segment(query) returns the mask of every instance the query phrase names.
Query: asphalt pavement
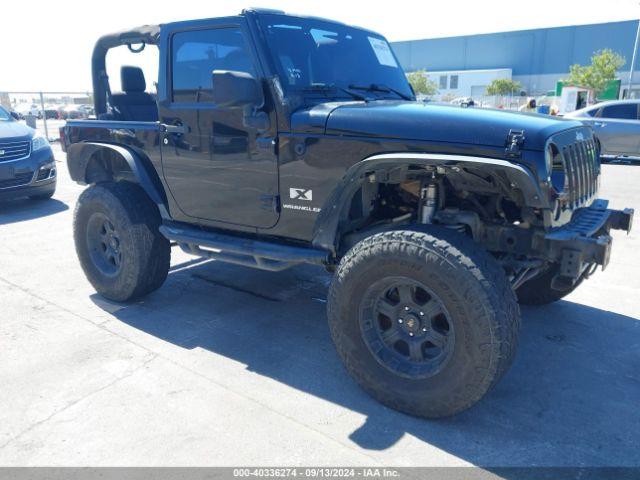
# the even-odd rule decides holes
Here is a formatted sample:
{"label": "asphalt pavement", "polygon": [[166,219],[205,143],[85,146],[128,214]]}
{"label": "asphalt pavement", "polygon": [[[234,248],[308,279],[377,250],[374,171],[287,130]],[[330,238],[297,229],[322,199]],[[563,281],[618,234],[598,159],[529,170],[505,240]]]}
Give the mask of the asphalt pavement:
{"label": "asphalt pavement", "polygon": [[[112,303],[96,295],[84,276],[76,258],[72,238],[72,213],[81,188],[69,179],[63,155],[56,146],[60,175],[57,195],[47,202],[17,201],[0,206],[0,465],[75,466],[291,465],[500,466],[640,466],[640,241],[638,225],[630,236],[615,231],[612,262],[564,300],[545,307],[523,308],[521,342],[514,366],[492,392],[472,409],[452,418],[434,421],[412,418],[382,406],[363,393],[344,371],[331,342],[326,322],[326,297],[330,276],[320,268],[304,266],[275,274],[193,258],[173,248],[171,272],[164,287],[143,300],[129,305]],[[604,165],[601,196],[610,199],[612,207],[640,207],[640,166]]]}

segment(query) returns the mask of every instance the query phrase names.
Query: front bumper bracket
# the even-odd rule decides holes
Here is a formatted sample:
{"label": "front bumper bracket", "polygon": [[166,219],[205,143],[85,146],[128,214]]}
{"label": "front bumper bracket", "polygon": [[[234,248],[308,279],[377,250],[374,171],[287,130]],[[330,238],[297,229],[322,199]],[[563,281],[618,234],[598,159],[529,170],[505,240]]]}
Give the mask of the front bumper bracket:
{"label": "front bumper bracket", "polygon": [[613,239],[609,234],[610,230],[625,230],[628,234],[632,229],[634,209],[612,210],[607,208],[608,200],[596,200],[591,206],[577,210],[568,224],[550,231],[544,236],[543,249],[550,258],[555,258],[560,264],[560,276],[574,280],[580,277],[589,266],[596,264],[606,268],[609,262]]}

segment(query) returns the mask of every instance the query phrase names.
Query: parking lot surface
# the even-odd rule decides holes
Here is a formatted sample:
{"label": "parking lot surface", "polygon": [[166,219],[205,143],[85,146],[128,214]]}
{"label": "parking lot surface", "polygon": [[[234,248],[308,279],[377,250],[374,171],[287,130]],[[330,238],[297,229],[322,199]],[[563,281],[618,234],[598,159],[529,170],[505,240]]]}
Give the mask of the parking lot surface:
{"label": "parking lot surface", "polygon": [[[142,301],[128,305],[109,302],[96,295],[77,263],[72,238],[72,214],[81,188],[70,181],[61,151],[56,149],[60,175],[58,191],[53,200],[44,202],[18,201],[0,206],[0,465],[130,466],[231,465],[556,466],[639,466],[640,460],[640,238],[638,225],[629,237],[615,231],[611,264],[563,301],[545,307],[523,308],[521,342],[514,366],[492,392],[474,408],[455,417],[434,422],[413,418],[383,407],[363,393],[346,374],[331,343],[325,317],[325,302],[330,275],[317,268],[303,266],[276,274],[192,258],[173,248],[171,274],[163,287]],[[614,208],[640,207],[640,166],[604,165],[601,194]]]}

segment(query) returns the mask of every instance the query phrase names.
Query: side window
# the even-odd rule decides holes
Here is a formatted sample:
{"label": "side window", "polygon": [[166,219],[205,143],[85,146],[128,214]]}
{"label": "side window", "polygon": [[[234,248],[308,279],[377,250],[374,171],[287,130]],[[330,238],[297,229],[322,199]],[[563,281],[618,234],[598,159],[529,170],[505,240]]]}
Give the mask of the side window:
{"label": "side window", "polygon": [[458,82],[459,76],[457,75],[451,75],[450,78],[450,89],[457,89],[458,87]]}
{"label": "side window", "polygon": [[628,103],[624,104],[620,104],[608,106],[604,107],[600,116],[604,118],[623,119],[629,119],[634,120],[638,119],[637,111],[638,109],[638,105],[634,103]]}
{"label": "side window", "polygon": [[439,78],[439,88],[442,89],[447,89],[447,76],[445,75],[441,75]]}
{"label": "side window", "polygon": [[122,92],[121,79],[121,67],[127,65],[141,67],[145,78],[146,88],[147,93],[155,93],[155,83],[158,79],[159,51],[157,46],[153,45],[146,45],[142,52],[136,53],[132,53],[126,46],[122,45],[117,47],[109,49],[106,55],[106,69],[109,80],[110,88],[112,92]]}
{"label": "side window", "polygon": [[211,75],[213,70],[231,70],[255,74],[248,47],[239,28],[222,28],[220,29],[188,31],[176,33],[172,38],[172,94],[173,102],[210,102],[212,97],[212,79]]}

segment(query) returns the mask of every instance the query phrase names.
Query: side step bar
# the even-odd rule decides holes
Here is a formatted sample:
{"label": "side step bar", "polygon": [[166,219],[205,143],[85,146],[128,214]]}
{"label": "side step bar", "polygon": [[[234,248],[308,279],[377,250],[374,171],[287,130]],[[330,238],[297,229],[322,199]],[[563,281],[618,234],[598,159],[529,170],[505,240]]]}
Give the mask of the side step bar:
{"label": "side step bar", "polygon": [[194,227],[170,224],[165,224],[160,227],[160,232],[168,239],[175,242],[187,253],[198,256],[211,258],[219,261],[272,271],[280,271],[298,264],[305,263],[323,265],[327,263],[329,258],[328,252],[316,249],[273,243],[219,233],[208,232]]}

